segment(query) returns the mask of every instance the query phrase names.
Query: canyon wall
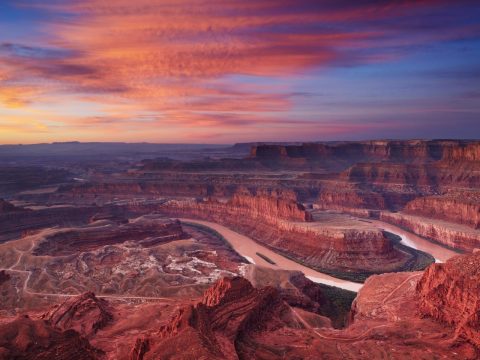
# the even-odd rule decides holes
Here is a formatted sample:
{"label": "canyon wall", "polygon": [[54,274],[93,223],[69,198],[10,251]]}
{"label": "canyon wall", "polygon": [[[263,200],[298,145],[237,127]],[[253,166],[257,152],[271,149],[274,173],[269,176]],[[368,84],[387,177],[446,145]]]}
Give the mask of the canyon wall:
{"label": "canyon wall", "polygon": [[[337,276],[351,279],[362,280],[372,273],[399,270],[407,263],[412,260],[412,255],[397,249],[390,240],[385,237],[384,233],[376,229],[346,229],[339,227],[317,226],[310,226],[308,222],[291,221],[268,215],[270,213],[280,213],[281,206],[277,209],[265,209],[262,213],[257,206],[259,200],[242,197],[241,207],[234,206],[239,200],[234,200],[226,203],[213,200],[205,201],[186,200],[182,201],[174,200],[167,202],[160,210],[170,216],[190,217],[218,222],[247,235],[267,247],[308,266]],[[270,202],[270,206],[277,206],[277,201]],[[298,208],[294,207],[294,214],[298,214]],[[292,208],[288,207],[289,213]]]}
{"label": "canyon wall", "polygon": [[146,215],[120,224],[115,221],[105,220],[100,220],[102,226],[88,227],[77,229],[66,230],[49,235],[35,247],[33,254],[37,256],[50,255],[67,255],[74,254],[80,251],[90,251],[100,246],[117,244],[132,240],[144,247],[147,247],[176,240],[189,238],[189,235],[184,232],[179,221],[170,220],[156,215]]}
{"label": "canyon wall", "polygon": [[249,217],[258,218],[263,218],[269,222],[275,222],[279,219],[282,219],[296,221],[311,221],[312,219],[311,214],[305,210],[304,206],[293,200],[284,199],[283,197],[273,196],[267,193],[259,193],[255,195],[245,194],[235,194],[228,203],[229,206],[234,207],[243,211],[248,212]]}
{"label": "canyon wall", "polygon": [[476,142],[461,140],[408,140],[404,141],[388,140],[375,140],[373,141],[347,142],[325,143],[305,143],[298,145],[273,145],[269,144],[265,145],[256,145],[252,146],[250,154],[251,158],[299,158],[322,159],[327,158],[348,159],[354,159],[357,161],[367,160],[371,161],[378,160],[418,162],[445,160],[479,161],[480,144]]}
{"label": "canyon wall", "polygon": [[420,311],[426,316],[432,317],[437,320],[446,323],[455,328],[455,336],[465,338],[471,342],[480,349],[480,253],[478,252],[467,256],[458,256],[453,258],[442,264],[435,264],[429,267],[424,273],[417,286]]}
{"label": "canyon wall", "polygon": [[480,232],[469,227],[440,220],[430,219],[426,217],[415,216],[402,213],[393,213],[381,211],[379,216],[380,220],[393,224],[406,229],[422,237],[438,242],[451,248],[468,251],[472,251],[477,248],[480,248]]}
{"label": "canyon wall", "polygon": [[473,194],[467,194],[469,195],[461,198],[450,196],[439,196],[421,197],[407,203],[403,211],[408,214],[424,216],[431,218],[441,219],[470,226],[476,229],[480,229],[480,199],[475,198]]}

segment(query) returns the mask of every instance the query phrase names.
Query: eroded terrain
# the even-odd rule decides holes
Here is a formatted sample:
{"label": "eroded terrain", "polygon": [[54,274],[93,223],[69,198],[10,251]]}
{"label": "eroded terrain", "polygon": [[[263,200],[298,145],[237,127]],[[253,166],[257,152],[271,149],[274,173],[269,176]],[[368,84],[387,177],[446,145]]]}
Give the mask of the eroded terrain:
{"label": "eroded terrain", "polygon": [[0,358],[22,357],[106,359],[253,359],[320,359],[441,358],[476,359],[479,351],[477,315],[478,253],[480,246],[480,143],[471,141],[429,140],[262,145],[239,146],[210,149],[189,148],[175,157],[175,150],[156,149],[159,155],[143,160],[137,154],[106,155],[100,160],[89,158],[45,160],[49,167],[40,171],[24,157],[0,185],[0,268]]}

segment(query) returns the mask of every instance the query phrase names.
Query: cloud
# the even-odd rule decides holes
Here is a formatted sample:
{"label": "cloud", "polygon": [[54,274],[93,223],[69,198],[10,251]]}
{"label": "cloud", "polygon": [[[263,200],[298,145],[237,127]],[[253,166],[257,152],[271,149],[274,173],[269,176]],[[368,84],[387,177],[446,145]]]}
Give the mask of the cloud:
{"label": "cloud", "polygon": [[[31,46],[6,40],[0,44],[0,101],[12,107],[30,106],[32,102],[53,101],[59,93],[77,96],[81,100],[105,105],[105,112],[96,116],[80,116],[64,120],[77,127],[131,126],[148,118],[155,118],[154,124],[161,126],[220,128],[227,132],[263,123],[277,113],[276,125],[285,120],[279,113],[290,111],[299,92],[284,86],[263,89],[252,81],[249,87],[231,78],[232,74],[271,79],[304,76],[314,71],[397,60],[426,45],[439,42],[478,37],[478,23],[472,20],[476,13],[467,11],[475,2],[458,0],[454,5],[447,1],[386,1],[300,0],[217,1],[197,0],[119,0],[112,2],[101,0],[67,1],[33,1],[22,3],[24,7],[40,8],[48,14],[43,25],[44,39],[41,46]],[[128,113],[118,116],[115,106],[122,108],[128,107]]]}

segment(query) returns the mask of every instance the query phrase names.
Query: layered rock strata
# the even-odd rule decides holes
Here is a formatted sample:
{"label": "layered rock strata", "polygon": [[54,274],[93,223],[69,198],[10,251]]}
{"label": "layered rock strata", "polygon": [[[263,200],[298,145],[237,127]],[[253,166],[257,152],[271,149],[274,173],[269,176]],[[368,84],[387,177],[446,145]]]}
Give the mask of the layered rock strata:
{"label": "layered rock strata", "polygon": [[4,360],[11,359],[41,359],[64,360],[76,359],[81,360],[93,360],[98,359],[102,356],[103,352],[91,346],[87,340],[83,338],[74,330],[61,331],[52,327],[46,322],[42,320],[34,320],[26,316],[21,316],[13,321],[6,323],[0,324],[0,359]]}
{"label": "layered rock strata", "polygon": [[[271,349],[262,345],[248,335],[253,332],[279,326],[302,327],[300,323],[293,317],[289,308],[281,299],[278,292],[272,288],[254,289],[248,281],[242,278],[225,278],[217,283],[205,293],[203,299],[197,304],[181,308],[169,323],[160,328],[157,335],[150,338],[150,350],[145,353],[144,359],[169,358],[177,358],[181,359],[192,358],[225,359],[256,358],[263,353],[272,353]],[[186,343],[190,346],[181,346]]]}
{"label": "layered rock strata", "polygon": [[379,216],[380,220],[399,226],[425,238],[430,239],[451,248],[467,251],[472,251],[477,248],[480,248],[480,231],[467,226],[420,216],[411,215],[402,213],[392,213],[382,211]]}
{"label": "layered rock strata", "polygon": [[421,313],[454,327],[455,331],[455,336],[465,338],[480,349],[480,251],[470,255],[454,257],[443,264],[436,264],[429,267],[424,273],[417,286],[417,290],[419,295],[419,303]]}
{"label": "layered rock strata", "polygon": [[100,329],[112,322],[113,318],[108,302],[102,299],[98,299],[92,292],[88,292],[76,297],[72,297],[68,299],[60,305],[55,306],[41,317],[54,327],[61,330],[73,329],[83,336],[88,338],[93,336]]}
{"label": "layered rock strata", "polygon": [[[302,222],[294,222],[270,216],[275,210],[265,211],[264,215],[256,209],[257,202],[252,198],[251,207],[243,206],[238,208],[233,201],[227,203],[213,200],[205,201],[186,200],[182,201],[171,201],[162,206],[162,211],[171,216],[192,217],[221,223],[249,236],[260,243],[284,255],[313,268],[341,277],[361,281],[373,273],[399,270],[412,259],[412,254],[398,250],[382,231],[375,229],[344,229],[337,227],[324,227]],[[241,203],[246,204],[246,198]]]}
{"label": "layered rock strata", "polygon": [[38,256],[43,255],[66,255],[81,251],[89,251],[101,246],[116,244],[131,240],[135,240],[139,244],[146,247],[181,239],[185,239],[189,237],[183,230],[179,221],[175,221],[161,217],[157,215],[146,215],[125,223],[117,224],[106,220],[102,220],[105,226],[93,226],[59,232],[48,236],[41,242],[36,247],[33,253]]}
{"label": "layered rock strata", "polygon": [[469,194],[462,197],[456,196],[439,196],[421,197],[407,203],[403,211],[408,214],[416,215],[444,220],[467,225],[472,227],[475,229],[480,229],[480,197]]}

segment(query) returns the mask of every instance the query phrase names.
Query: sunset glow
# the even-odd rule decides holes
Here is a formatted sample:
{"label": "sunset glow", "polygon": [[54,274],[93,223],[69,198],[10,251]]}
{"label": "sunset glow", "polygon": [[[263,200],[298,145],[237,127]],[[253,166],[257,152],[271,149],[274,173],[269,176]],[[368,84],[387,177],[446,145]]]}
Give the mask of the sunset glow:
{"label": "sunset glow", "polygon": [[480,134],[480,7],[478,1],[316,1],[262,0],[256,1],[146,0],[22,1],[7,0],[0,3],[0,143],[29,143],[59,141],[126,141],[216,143],[251,141],[302,141],[369,138],[476,137]]}

